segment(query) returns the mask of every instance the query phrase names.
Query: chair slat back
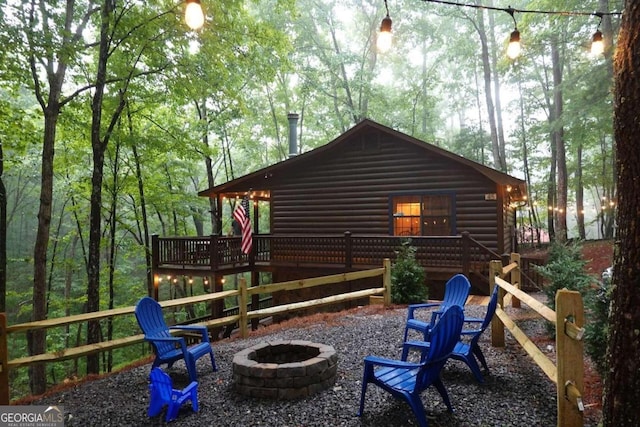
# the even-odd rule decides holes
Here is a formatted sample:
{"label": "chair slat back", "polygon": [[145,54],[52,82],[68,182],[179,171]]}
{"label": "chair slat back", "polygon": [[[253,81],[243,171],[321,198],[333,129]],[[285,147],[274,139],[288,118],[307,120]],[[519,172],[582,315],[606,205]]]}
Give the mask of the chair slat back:
{"label": "chair slat back", "polygon": [[150,378],[150,387],[152,387],[158,395],[160,399],[164,404],[168,404],[171,400],[173,385],[171,379],[168,374],[167,374],[159,368],[158,367],[151,369]]}
{"label": "chair slat back", "polygon": [[445,286],[445,292],[441,308],[443,311],[452,306],[457,305],[461,307],[464,307],[470,291],[471,285],[467,277],[462,274],[456,274],[448,280]]}
{"label": "chair slat back", "polygon": [[447,309],[433,328],[431,332],[431,340],[427,356],[423,363],[424,365],[420,372],[416,389],[420,390],[430,385],[440,372],[459,339],[464,320],[464,316],[462,308],[458,305],[454,305]]}
{"label": "chair slat back", "polygon": [[482,333],[489,325],[495,313],[497,305],[499,286],[495,286],[488,304],[486,313],[480,328],[478,332],[472,339],[473,340],[478,341]]}
{"label": "chair slat back", "polygon": [[[162,309],[158,302],[149,297],[143,297],[138,302],[135,309],[135,314],[137,321],[145,336],[150,339],[157,338],[166,338],[171,336],[170,330],[165,321],[163,316]],[[174,344],[168,342],[152,341],[152,343],[155,347],[157,352],[162,355],[175,349]]]}

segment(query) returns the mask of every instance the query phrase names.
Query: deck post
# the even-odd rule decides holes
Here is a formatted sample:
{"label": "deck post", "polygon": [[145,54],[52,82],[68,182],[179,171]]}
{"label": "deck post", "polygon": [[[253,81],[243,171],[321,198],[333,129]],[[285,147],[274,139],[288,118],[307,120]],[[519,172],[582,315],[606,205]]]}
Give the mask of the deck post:
{"label": "deck post", "polygon": [[210,238],[210,246],[209,244],[210,252],[210,267],[213,272],[217,269],[218,249],[218,236],[211,233]]}
{"label": "deck post", "polygon": [[469,278],[470,266],[470,233],[467,231],[462,231],[462,271],[465,276]]}
{"label": "deck post", "polygon": [[349,231],[345,231],[344,235],[345,239],[345,266],[347,269],[351,269],[353,265],[353,260],[352,255],[353,257],[352,248],[352,233]]}
{"label": "deck post", "polygon": [[8,356],[7,335],[6,330],[7,326],[6,315],[5,313],[0,313],[0,405],[9,405],[9,383],[8,360]]}
{"label": "deck post", "polygon": [[557,427],[576,427],[584,425],[584,406],[582,400],[582,393],[584,389],[584,363],[583,354],[584,312],[582,299],[578,291],[570,291],[566,289],[561,289],[556,294],[555,300],[556,306],[556,341],[557,363],[557,402],[558,410]]}
{"label": "deck post", "polygon": [[157,302],[159,297],[159,282],[157,274],[157,269],[159,265],[160,250],[159,249],[159,238],[157,234],[152,234],[151,239],[151,273],[152,283],[149,284],[149,296],[153,297]]}
{"label": "deck post", "polygon": [[[514,285],[517,288],[521,290],[522,289],[521,282],[521,258],[519,253],[511,253],[510,259],[510,263],[516,263],[518,267],[510,272],[510,283]],[[513,308],[521,308],[521,304],[519,299],[514,296],[512,296],[511,304]]]}
{"label": "deck post", "polygon": [[[491,319],[491,341],[493,347],[505,347],[505,340],[504,325],[497,315]],[[499,286],[496,283],[495,278],[501,274],[502,270],[502,261],[498,260],[491,260],[489,267],[489,286],[490,294],[492,293],[495,286]],[[498,304],[502,309],[504,302],[504,297],[505,293],[504,289],[499,289],[498,296]]]}

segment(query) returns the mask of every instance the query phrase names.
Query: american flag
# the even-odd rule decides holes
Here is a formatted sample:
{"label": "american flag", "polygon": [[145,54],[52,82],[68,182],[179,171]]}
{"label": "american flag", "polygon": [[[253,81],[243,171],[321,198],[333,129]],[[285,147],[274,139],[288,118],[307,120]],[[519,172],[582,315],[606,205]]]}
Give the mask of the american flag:
{"label": "american flag", "polygon": [[242,200],[237,206],[233,212],[233,216],[236,221],[240,224],[242,232],[242,237],[241,248],[244,254],[250,254],[252,247],[252,233],[250,217],[249,200],[248,196],[245,196]]}

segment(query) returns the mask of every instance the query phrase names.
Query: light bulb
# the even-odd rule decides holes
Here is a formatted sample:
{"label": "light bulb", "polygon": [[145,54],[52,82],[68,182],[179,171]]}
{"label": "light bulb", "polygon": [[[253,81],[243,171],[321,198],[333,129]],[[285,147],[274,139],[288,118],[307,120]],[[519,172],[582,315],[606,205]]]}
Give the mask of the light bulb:
{"label": "light bulb", "polygon": [[509,44],[507,50],[507,54],[509,58],[514,59],[520,55],[521,51],[520,38],[520,32],[516,29],[511,33],[510,38]]}
{"label": "light bulb", "polygon": [[190,28],[194,30],[200,29],[204,23],[204,14],[201,5],[200,0],[187,0],[185,11],[185,21]]}
{"label": "light bulb", "polygon": [[598,30],[593,36],[591,50],[591,54],[595,56],[596,56],[600,55],[604,53],[604,44],[603,37],[602,33]]}
{"label": "light bulb", "polygon": [[377,38],[377,47],[379,51],[383,53],[389,50],[391,46],[392,38],[392,21],[388,15],[382,20],[379,34]]}

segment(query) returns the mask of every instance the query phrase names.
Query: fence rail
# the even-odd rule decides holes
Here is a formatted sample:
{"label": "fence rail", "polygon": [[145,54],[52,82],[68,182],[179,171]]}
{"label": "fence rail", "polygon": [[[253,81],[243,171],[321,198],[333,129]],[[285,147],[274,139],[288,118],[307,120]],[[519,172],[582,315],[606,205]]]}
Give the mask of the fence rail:
{"label": "fence rail", "polygon": [[[231,290],[197,296],[159,302],[163,308],[185,306],[219,300],[230,297],[238,297],[239,313],[198,323],[210,329],[222,326],[238,323],[241,336],[248,336],[249,320],[269,317],[275,314],[316,307],[382,294],[385,305],[390,304],[391,286],[390,272],[391,264],[389,259],[385,259],[381,268],[258,286],[248,288],[245,280],[241,280],[239,290]],[[5,313],[0,313],[0,405],[6,405],[10,403],[9,380],[9,371],[41,363],[51,363],[111,350],[144,342],[144,334],[137,334],[95,344],[85,345],[48,353],[13,359],[9,359],[8,335],[35,330],[67,326],[72,324],[134,314],[135,306],[121,308],[7,326]],[[383,286],[321,298],[250,311],[246,309],[253,295],[341,283],[369,277],[381,277]]]}
{"label": "fence rail", "polygon": [[[499,305],[491,325],[491,341],[493,346],[505,347],[505,336],[504,329],[506,328],[549,378],[557,385],[557,427],[576,427],[584,425],[584,406],[582,401],[584,372],[584,352],[582,339],[584,332],[584,312],[582,299],[579,292],[564,289],[557,292],[555,299],[555,311],[519,289],[520,285],[520,257],[514,253],[511,263],[503,268],[501,261],[490,261],[490,290],[499,285]],[[547,357],[516,324],[503,309],[510,301],[514,307],[523,302],[543,318],[555,325],[556,349],[556,363]],[[511,283],[503,279],[508,275],[510,276]]]}

